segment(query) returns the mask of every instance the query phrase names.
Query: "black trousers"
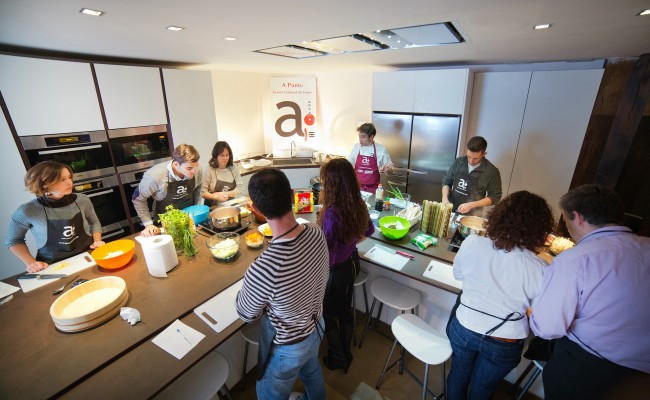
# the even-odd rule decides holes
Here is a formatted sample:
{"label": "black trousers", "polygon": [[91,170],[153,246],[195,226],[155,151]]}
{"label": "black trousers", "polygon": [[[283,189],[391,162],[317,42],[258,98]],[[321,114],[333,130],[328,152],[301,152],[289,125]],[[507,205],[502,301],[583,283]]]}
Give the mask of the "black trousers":
{"label": "black trousers", "polygon": [[650,398],[650,375],[618,365],[590,353],[566,337],[557,341],[553,349],[553,354],[543,370],[543,381],[546,400],[570,399],[581,400],[608,400],[612,399],[629,400],[646,399]]}
{"label": "black trousers", "polygon": [[353,291],[353,285],[360,268],[358,264],[354,261],[354,257],[350,257],[349,259],[342,263],[336,265],[331,268],[324,299],[323,316],[325,324],[325,336],[327,337],[328,347],[327,357],[329,362],[334,365],[341,366],[347,366],[351,360],[351,354],[350,347],[353,329],[353,318],[351,306]]}

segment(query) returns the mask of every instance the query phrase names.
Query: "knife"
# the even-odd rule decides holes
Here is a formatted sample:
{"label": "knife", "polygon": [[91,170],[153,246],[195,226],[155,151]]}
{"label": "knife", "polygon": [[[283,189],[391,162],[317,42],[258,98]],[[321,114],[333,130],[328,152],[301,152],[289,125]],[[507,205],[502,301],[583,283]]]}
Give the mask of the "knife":
{"label": "knife", "polygon": [[67,277],[69,275],[63,274],[23,274],[17,276],[17,279],[55,279]]}
{"label": "knife", "polygon": [[407,258],[411,260],[415,259],[415,256],[408,253],[397,250],[391,249],[381,245],[377,244],[374,245],[379,248],[392,254],[396,254]]}

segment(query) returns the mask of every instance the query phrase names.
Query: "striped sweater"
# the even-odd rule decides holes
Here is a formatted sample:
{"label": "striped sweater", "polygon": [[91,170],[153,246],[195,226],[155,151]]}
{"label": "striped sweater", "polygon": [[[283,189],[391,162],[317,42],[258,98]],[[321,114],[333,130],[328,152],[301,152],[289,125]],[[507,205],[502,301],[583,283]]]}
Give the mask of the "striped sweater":
{"label": "striped sweater", "polygon": [[324,294],[329,273],[327,244],[323,233],[317,225],[310,223],[304,225],[305,229],[294,238],[275,241],[253,262],[246,272],[243,285],[237,297],[236,305],[239,316],[246,322],[251,322],[266,312],[277,333],[274,340],[274,344],[284,344],[300,340],[310,335],[315,328],[314,315],[320,319]]}

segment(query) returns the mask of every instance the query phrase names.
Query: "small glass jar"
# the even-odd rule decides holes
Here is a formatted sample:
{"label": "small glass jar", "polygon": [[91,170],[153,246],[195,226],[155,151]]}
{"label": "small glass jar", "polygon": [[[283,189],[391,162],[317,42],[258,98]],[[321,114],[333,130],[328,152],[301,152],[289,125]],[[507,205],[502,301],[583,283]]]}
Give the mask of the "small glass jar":
{"label": "small glass jar", "polygon": [[387,196],[384,202],[383,209],[385,211],[390,211],[391,207],[390,198],[388,197]]}

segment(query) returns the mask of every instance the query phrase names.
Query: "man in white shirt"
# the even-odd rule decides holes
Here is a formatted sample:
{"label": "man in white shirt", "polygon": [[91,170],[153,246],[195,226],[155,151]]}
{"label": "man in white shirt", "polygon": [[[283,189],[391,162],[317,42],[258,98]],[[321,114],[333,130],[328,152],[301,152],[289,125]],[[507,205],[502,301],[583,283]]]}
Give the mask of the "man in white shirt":
{"label": "man in white shirt", "polygon": [[392,173],[392,162],[385,146],[375,142],[376,129],[372,123],[365,123],[357,128],[359,140],[359,143],[355,144],[350,154],[347,159],[353,166],[362,190],[367,192],[374,193],[380,182],[380,173]]}

